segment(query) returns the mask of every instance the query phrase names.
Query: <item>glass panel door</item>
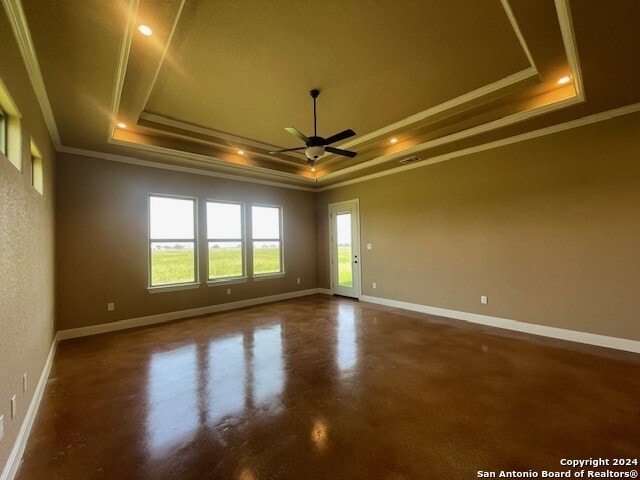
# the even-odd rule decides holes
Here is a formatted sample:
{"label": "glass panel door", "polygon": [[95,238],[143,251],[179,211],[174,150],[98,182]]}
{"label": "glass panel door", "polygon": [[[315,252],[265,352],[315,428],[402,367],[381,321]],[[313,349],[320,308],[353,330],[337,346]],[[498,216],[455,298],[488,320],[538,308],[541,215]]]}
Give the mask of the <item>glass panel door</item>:
{"label": "glass panel door", "polygon": [[330,229],[331,288],[334,294],[359,298],[361,293],[360,289],[359,236],[358,199],[329,205]]}
{"label": "glass panel door", "polygon": [[350,212],[337,213],[337,236],[338,270],[338,285],[349,287],[353,287],[353,275],[352,250],[352,239],[351,230],[352,224]]}

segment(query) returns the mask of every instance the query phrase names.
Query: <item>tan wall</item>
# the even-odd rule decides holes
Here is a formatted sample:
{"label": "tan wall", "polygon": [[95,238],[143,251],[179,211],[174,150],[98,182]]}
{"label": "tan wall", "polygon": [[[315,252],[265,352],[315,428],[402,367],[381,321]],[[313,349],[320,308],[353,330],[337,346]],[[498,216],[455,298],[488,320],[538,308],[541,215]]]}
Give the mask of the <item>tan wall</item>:
{"label": "tan wall", "polygon": [[[0,264],[0,415],[4,415],[4,437],[0,443],[0,473],[4,468],[21,426],[43,368],[53,340],[54,292],[54,207],[53,173],[55,156],[47,130],[4,11],[0,11],[0,77],[22,116],[22,172],[18,170],[0,153]],[[31,185],[30,142],[32,136],[43,156],[44,178],[44,195],[40,195]],[[15,394],[17,398],[17,417],[11,420],[10,399]],[[25,372],[28,377],[27,393],[22,393],[22,376]]]}
{"label": "tan wall", "polygon": [[[272,295],[317,287],[315,193],[175,172],[60,153],[57,174],[58,199],[57,204],[57,259],[58,329],[67,329]],[[197,289],[149,294],[147,289],[148,233],[148,193],[158,193],[199,197],[201,208],[206,199],[237,201],[252,204],[282,205],[284,209],[284,258],[286,275],[282,278],[254,281],[250,278],[246,284],[210,287],[203,285]],[[206,247],[201,249],[200,264],[202,276],[206,276]],[[199,208],[200,224],[205,225],[205,210]],[[107,302],[115,302],[116,309],[112,313],[107,311]],[[297,286],[296,277],[302,277],[302,284]],[[225,294],[227,287],[232,289],[232,295]]]}
{"label": "tan wall", "polygon": [[[327,216],[327,203],[354,198],[360,198],[363,293],[367,295],[569,329],[640,340],[640,134],[640,114],[635,114],[603,122],[321,193],[318,200],[319,286],[329,287]],[[489,296],[489,305],[480,305],[480,294]],[[374,244],[371,252],[363,248],[367,243]]]}

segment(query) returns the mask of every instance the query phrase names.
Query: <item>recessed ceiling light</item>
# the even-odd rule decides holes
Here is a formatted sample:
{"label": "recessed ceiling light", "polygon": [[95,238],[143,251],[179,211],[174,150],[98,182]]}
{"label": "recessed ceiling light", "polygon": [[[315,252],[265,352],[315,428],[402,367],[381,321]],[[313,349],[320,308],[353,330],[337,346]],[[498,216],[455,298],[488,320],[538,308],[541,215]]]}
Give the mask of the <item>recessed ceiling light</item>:
{"label": "recessed ceiling light", "polygon": [[138,29],[140,33],[146,36],[151,36],[153,33],[152,29],[148,26],[143,24],[139,26]]}
{"label": "recessed ceiling light", "polygon": [[314,168],[313,166],[311,169],[311,172],[315,172],[316,170],[315,166]]}
{"label": "recessed ceiling light", "polygon": [[244,155],[245,152],[243,150],[239,150],[236,152],[240,155]]}
{"label": "recessed ceiling light", "polygon": [[571,77],[569,76],[564,76],[559,79],[558,78],[557,84],[562,85],[568,84],[571,80]]}
{"label": "recessed ceiling light", "polygon": [[128,126],[123,122],[118,122],[117,125],[118,128],[124,129]]}
{"label": "recessed ceiling light", "polygon": [[390,139],[390,143],[392,144],[396,144],[398,141],[398,139],[394,137]]}

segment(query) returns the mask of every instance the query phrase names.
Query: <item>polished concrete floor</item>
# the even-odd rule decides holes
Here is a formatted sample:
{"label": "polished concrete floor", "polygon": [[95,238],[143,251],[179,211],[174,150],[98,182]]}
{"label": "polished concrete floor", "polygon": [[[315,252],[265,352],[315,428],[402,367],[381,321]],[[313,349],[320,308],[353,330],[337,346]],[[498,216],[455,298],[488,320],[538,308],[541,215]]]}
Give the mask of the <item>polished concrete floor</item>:
{"label": "polished concrete floor", "polygon": [[558,463],[564,458],[637,458],[640,454],[640,356],[552,341],[339,298],[319,295],[166,324],[61,342],[17,479],[21,480],[66,479],[476,479],[478,470],[567,470]]}

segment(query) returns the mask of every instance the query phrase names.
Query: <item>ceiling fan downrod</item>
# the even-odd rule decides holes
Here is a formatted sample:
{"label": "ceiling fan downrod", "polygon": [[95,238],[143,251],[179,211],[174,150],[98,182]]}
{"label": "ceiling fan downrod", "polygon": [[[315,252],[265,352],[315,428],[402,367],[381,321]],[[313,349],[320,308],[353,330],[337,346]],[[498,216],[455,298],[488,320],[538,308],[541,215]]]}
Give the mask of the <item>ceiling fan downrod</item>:
{"label": "ceiling fan downrod", "polygon": [[316,100],[320,93],[321,92],[317,89],[313,89],[310,91],[310,95],[313,99],[314,122],[314,137],[318,136],[317,135],[317,125],[316,104]]}

